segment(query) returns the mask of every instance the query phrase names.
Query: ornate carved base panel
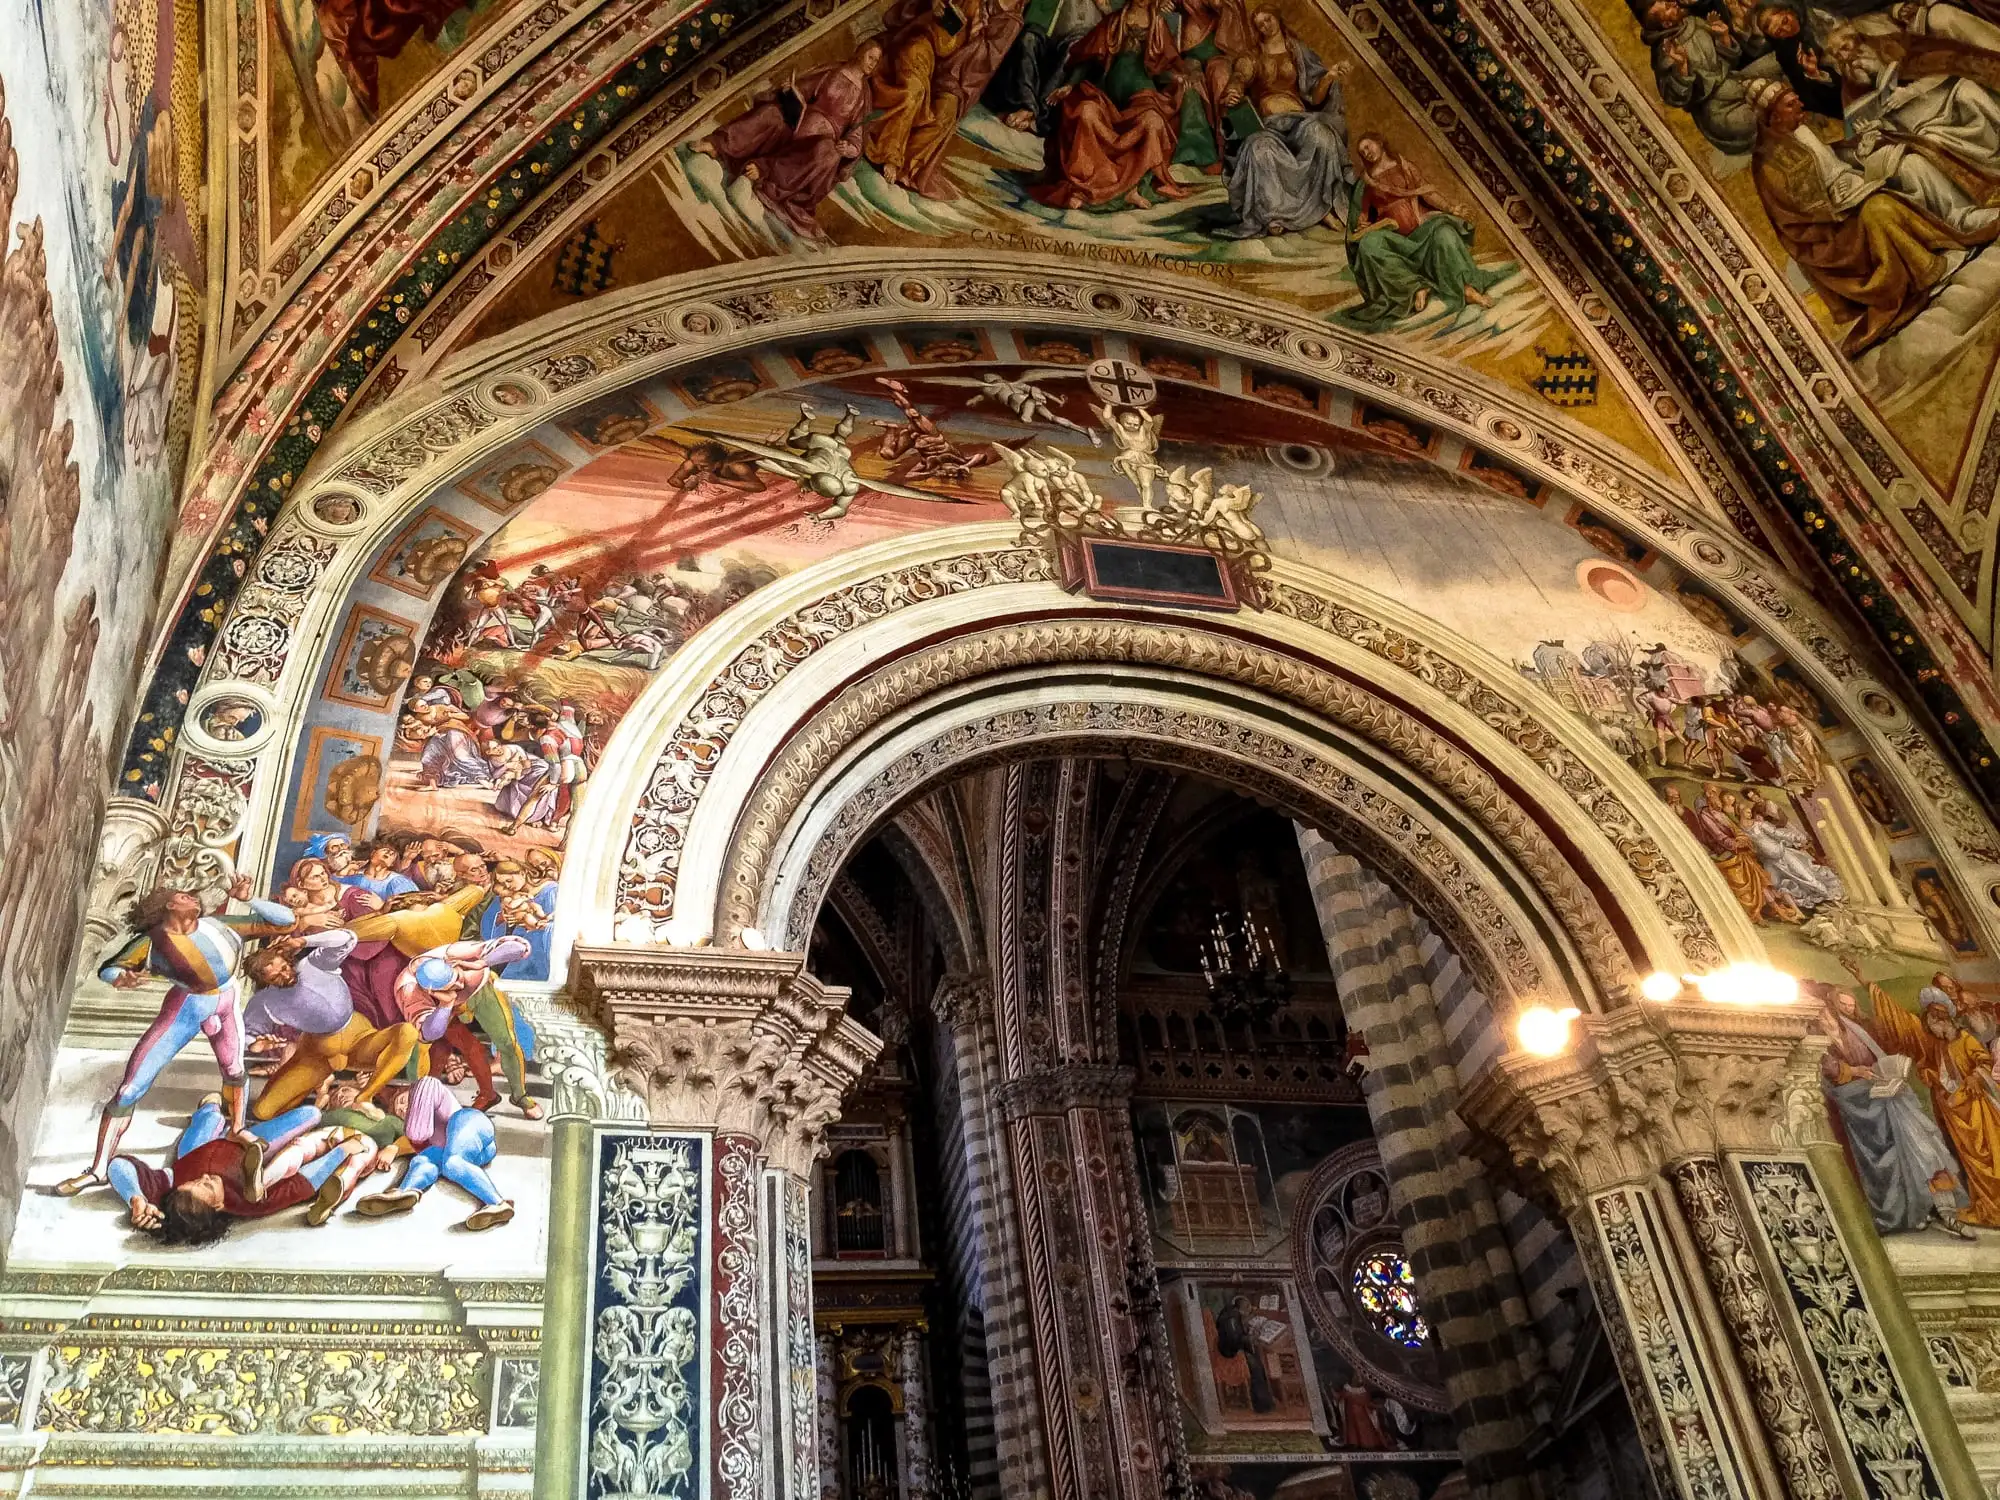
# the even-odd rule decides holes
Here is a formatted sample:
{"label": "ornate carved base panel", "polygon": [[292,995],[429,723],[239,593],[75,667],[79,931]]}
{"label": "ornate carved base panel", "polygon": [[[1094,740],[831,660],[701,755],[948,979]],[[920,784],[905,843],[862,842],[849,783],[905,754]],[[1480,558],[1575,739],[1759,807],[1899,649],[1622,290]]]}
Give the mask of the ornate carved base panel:
{"label": "ornate carved base panel", "polygon": [[1665,1170],[1697,1249],[1707,1281],[1732,1336],[1737,1362],[1750,1386],[1752,1398],[1791,1500],[1837,1500],[1845,1493],[1839,1471],[1848,1467],[1845,1459],[1836,1460],[1813,1409],[1812,1389],[1790,1346],[1719,1161],[1711,1156],[1696,1156],[1673,1163]]}
{"label": "ornate carved base panel", "polygon": [[605,1129],[597,1134],[591,1255],[584,1454],[576,1494],[584,1500],[622,1500],[636,1496],[692,1500],[701,1492],[702,1468],[712,1450],[710,1340],[712,1217],[710,1174],[715,1142],[708,1134]]}
{"label": "ornate carved base panel", "polygon": [[[0,1281],[0,1495],[55,1494],[121,1500],[157,1495],[231,1497],[497,1495],[528,1492],[538,1400],[541,1281],[240,1270],[201,1272],[141,1265],[109,1274],[17,1270]],[[347,1307],[348,1319],[301,1321],[300,1305]],[[147,1298],[143,1317],[129,1312],[135,1293]]]}
{"label": "ornate carved base panel", "polygon": [[1742,1157],[1733,1162],[1746,1184],[1753,1219],[1791,1301],[1784,1311],[1810,1352],[1817,1376],[1822,1379],[1870,1500],[1929,1500],[1946,1495],[1936,1465],[1855,1272],[1852,1256],[1809,1164],[1802,1160]]}
{"label": "ornate carved base panel", "polygon": [[1650,1444],[1661,1494],[1683,1500],[1760,1500],[1734,1451],[1697,1345],[1686,1295],[1672,1261],[1659,1206],[1648,1189],[1623,1187],[1593,1195],[1584,1206],[1586,1221],[1577,1228],[1597,1241],[1591,1263],[1600,1298],[1623,1324],[1630,1346],[1620,1349],[1622,1372],[1635,1405],[1646,1407],[1641,1429],[1658,1440]]}

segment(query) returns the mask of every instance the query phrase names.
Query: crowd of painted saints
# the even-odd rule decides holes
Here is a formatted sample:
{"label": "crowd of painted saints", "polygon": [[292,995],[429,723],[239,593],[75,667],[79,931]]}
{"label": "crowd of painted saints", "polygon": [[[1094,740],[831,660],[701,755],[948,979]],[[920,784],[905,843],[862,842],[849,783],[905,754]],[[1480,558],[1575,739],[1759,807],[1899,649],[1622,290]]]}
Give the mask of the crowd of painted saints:
{"label": "crowd of painted saints", "polygon": [[819,205],[858,172],[875,172],[888,186],[933,200],[958,197],[947,154],[975,113],[981,130],[1039,143],[1042,167],[1019,176],[1026,197],[1057,211],[1145,210],[1197,196],[1211,182],[1227,191],[1200,215],[1204,232],[1225,240],[1328,230],[1339,236],[1363,300],[1340,316],[1364,327],[1383,327],[1433,304],[1486,306],[1502,273],[1478,267],[1471,254],[1473,226],[1462,208],[1380,133],[1350,134],[1342,83],[1350,64],[1330,63],[1289,31],[1279,11],[1233,0],[899,0],[847,60],[790,77],[692,148],[751,185],[762,204],[793,231],[817,238]]}
{"label": "crowd of painted saints", "polygon": [[[1835,955],[1848,981],[1801,980],[1831,1043],[1822,1060],[1822,1083],[1829,1111],[1882,1233],[1935,1229],[1970,1240],[1973,1226],[2000,1229],[2000,1002],[1989,985],[1968,985],[1940,967],[1920,985],[1913,1010],[1864,976],[1863,959],[1884,957],[1901,966],[1815,838],[1802,808],[1835,777],[1816,729],[1820,709],[1800,687],[1776,677],[1765,691],[1753,691],[1742,663],[1725,657],[1720,684],[1666,644],[1601,641],[1576,651],[1548,641],[1522,669],[1588,718],[1647,778],[1705,851],[1753,923],[1792,928],[1808,943]],[[1920,870],[1908,882],[1932,956],[1974,950],[1971,929],[1934,870]],[[1883,827],[1901,824],[1890,795],[1869,766],[1847,767],[1847,782],[1864,814]]]}
{"label": "crowd of painted saints", "polygon": [[1857,356],[1904,329],[1979,250],[2000,235],[2000,11],[1987,0],[1909,0],[1821,5],[1794,0],[1632,0],[1662,100],[1685,113],[1719,153],[1749,156],[1752,181],[1778,240],[1846,331],[1844,351]]}
{"label": "crowd of painted saints", "polygon": [[[163,980],[169,987],[100,1116],[93,1162],[55,1189],[65,1197],[109,1187],[125,1203],[133,1226],[167,1245],[203,1245],[220,1238],[236,1220],[265,1218],[303,1207],[305,1223],[322,1226],[349,1203],[355,1215],[386,1218],[409,1212],[442,1179],[469,1199],[468,1231],[506,1224],[516,1211],[491,1174],[499,1150],[491,1113],[504,1106],[532,1121],[543,1112],[528,1090],[535,1035],[499,981],[546,977],[558,868],[554,855],[535,849],[519,860],[491,856],[465,836],[383,836],[364,844],[321,835],[293,865],[276,901],[252,898],[244,875],[212,911],[195,894],[162,887],[138,899],[126,914],[130,935],[102,960],[98,977],[121,991]],[[221,1086],[204,1097],[164,1162],[152,1164],[119,1150],[131,1120],[168,1065],[199,1038],[212,1050]]]}

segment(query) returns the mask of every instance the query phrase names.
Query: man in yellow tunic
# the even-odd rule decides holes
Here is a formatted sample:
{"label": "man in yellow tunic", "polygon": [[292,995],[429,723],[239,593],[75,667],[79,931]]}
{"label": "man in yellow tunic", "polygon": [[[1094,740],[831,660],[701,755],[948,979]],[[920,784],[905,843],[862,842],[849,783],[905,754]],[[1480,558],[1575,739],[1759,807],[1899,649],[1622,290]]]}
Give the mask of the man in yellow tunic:
{"label": "man in yellow tunic", "polygon": [[981,17],[981,0],[907,0],[891,9],[885,34],[885,63],[872,79],[873,103],[882,113],[869,127],[866,154],[888,182],[921,191],[930,170],[956,133],[961,103],[952,93],[935,88],[947,61],[975,32]]}
{"label": "man in yellow tunic", "polygon": [[[1920,992],[1921,1016],[1910,1014],[1871,982],[1867,985],[1873,1015],[1862,1019],[1862,1025],[1885,1051],[1910,1057],[1929,1094],[1937,1121],[1959,1160],[1970,1205],[1959,1214],[1962,1222],[2000,1229],[2000,1098],[1992,1073],[1992,1054],[1966,1027],[1948,990],[1957,988],[1942,974]],[[1844,959],[1844,966],[1859,979],[1858,964]]]}

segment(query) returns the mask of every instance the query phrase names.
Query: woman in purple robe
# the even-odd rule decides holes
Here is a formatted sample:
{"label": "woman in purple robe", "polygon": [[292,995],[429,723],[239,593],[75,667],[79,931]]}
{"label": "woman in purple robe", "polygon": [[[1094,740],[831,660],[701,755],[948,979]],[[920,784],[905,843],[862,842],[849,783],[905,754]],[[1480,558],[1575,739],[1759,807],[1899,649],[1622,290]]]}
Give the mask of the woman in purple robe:
{"label": "woman in purple robe", "polygon": [[747,113],[717,130],[693,148],[751,182],[760,199],[800,234],[818,236],[815,215],[818,206],[854,169],[862,154],[871,102],[870,79],[881,67],[883,50],[879,41],[869,40],[845,63],[813,71],[760,98]]}

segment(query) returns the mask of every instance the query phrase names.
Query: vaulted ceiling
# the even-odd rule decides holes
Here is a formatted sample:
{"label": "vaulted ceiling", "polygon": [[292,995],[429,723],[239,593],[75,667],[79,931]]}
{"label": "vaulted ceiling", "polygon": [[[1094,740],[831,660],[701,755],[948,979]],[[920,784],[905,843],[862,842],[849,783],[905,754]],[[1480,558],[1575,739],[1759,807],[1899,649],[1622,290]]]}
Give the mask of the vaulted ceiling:
{"label": "vaulted ceiling", "polygon": [[[1980,253],[1998,215],[1971,205],[2000,168],[2000,141],[1960,134],[1944,186],[1871,188],[1844,210],[1805,137],[1838,140],[1842,101],[1866,91],[1867,55],[1900,57],[1909,76],[1960,78],[2000,29],[1945,3],[1898,22],[1886,6],[1842,21],[1792,0],[1633,14],[1626,0],[1165,0],[1135,0],[1102,28],[1093,0],[720,0],[688,7],[629,0],[208,0],[213,302],[206,372],[214,409],[190,459],[159,650],[201,661],[277,508],[349,425],[371,431],[501,351],[552,347],[600,312],[757,262],[1091,267],[1111,295],[1133,273],[1170,277],[1243,310],[1273,309],[1450,369],[1465,386],[1539,402],[1550,425],[1687,496],[1867,623],[1992,805],[2000,800],[1992,500],[2000,475],[2000,263]],[[1457,228],[1424,241],[1470,294],[1417,298],[1361,228],[1404,205],[1447,210]],[[140,734],[178,720],[163,676]],[[1796,131],[1786,93],[1815,110]]]}

